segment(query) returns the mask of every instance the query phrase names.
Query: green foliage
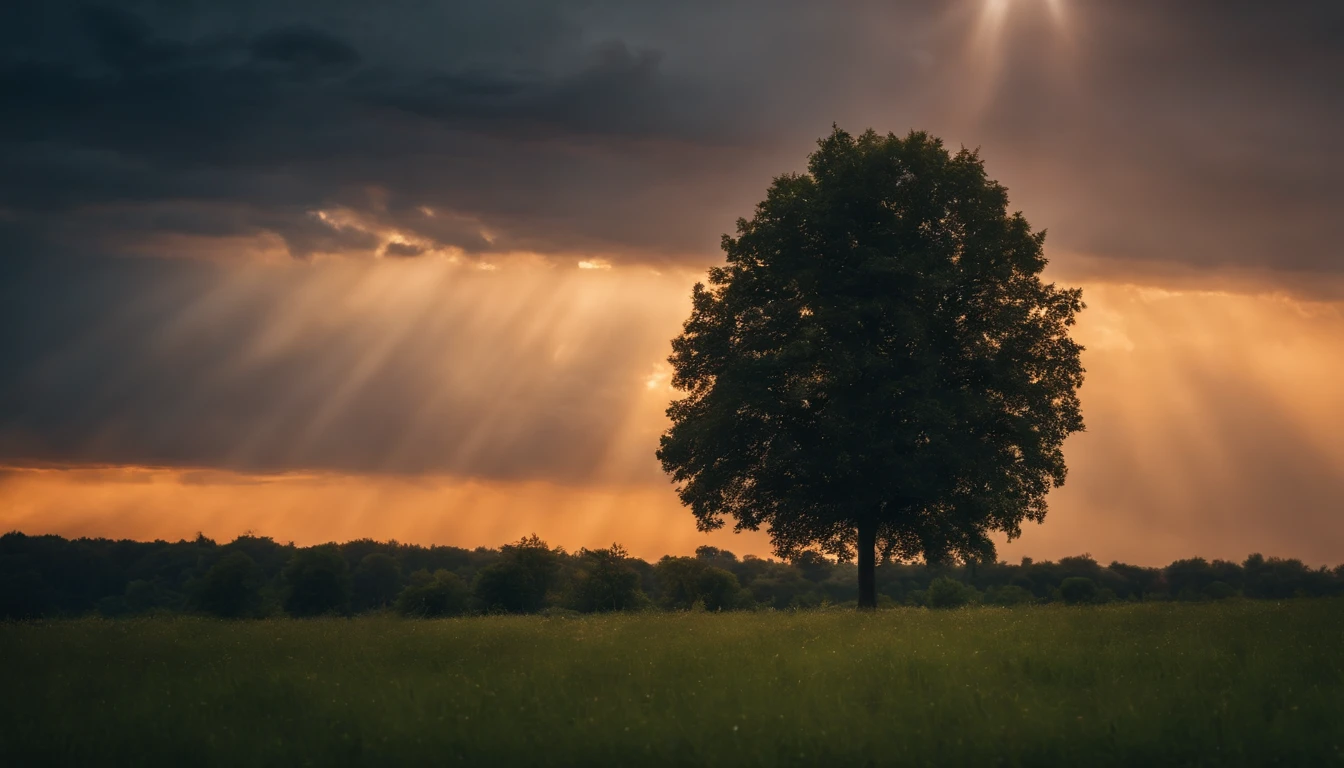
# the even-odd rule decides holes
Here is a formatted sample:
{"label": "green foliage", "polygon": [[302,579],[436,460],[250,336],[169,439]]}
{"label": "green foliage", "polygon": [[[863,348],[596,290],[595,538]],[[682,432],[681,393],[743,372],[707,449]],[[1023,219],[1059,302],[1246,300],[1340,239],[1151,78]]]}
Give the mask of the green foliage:
{"label": "green foliage", "polygon": [[292,616],[313,616],[332,613],[345,613],[349,608],[351,593],[350,575],[346,561],[337,547],[331,544],[296,551],[285,566],[283,576],[286,592],[284,608]]}
{"label": "green foliage", "polygon": [[123,598],[128,613],[135,614],[141,614],[148,613],[157,609],[173,607],[173,596],[154,582],[142,579],[138,579],[128,582]]}
{"label": "green foliage", "polygon": [[[225,555],[214,564],[200,581],[196,589],[195,600],[196,607],[203,611],[220,617],[233,618],[258,615],[262,605],[261,590],[265,583],[264,573],[254,560],[243,551],[234,551]],[[136,597],[141,598],[145,587],[136,587]]]}
{"label": "green foliage", "polygon": [[778,609],[806,607],[818,604],[822,598],[812,583],[805,579],[801,570],[783,563],[770,562],[750,583],[749,589],[753,602]]}
{"label": "green foliage", "polygon": [[703,563],[692,558],[665,556],[655,565],[654,574],[659,596],[659,605],[663,608],[673,610],[689,610],[699,598],[698,576],[706,567]]}
{"label": "green foliage", "polygon": [[561,568],[560,551],[550,549],[545,542],[533,535],[502,548],[499,560],[479,572],[473,587],[474,595],[485,610],[495,612],[538,612],[546,605],[548,593],[556,585]]}
{"label": "green foliage", "polygon": [[269,537],[259,536],[249,533],[245,533],[221,548],[228,552],[238,551],[247,554],[261,569],[267,579],[271,580],[279,574],[294,552],[293,545],[281,545]]}
{"label": "green foliage", "polygon": [[795,554],[788,562],[798,570],[801,576],[811,582],[818,583],[826,580],[831,574],[834,564],[820,553],[812,550],[805,550]]}
{"label": "green foliage", "polygon": [[[319,548],[334,551],[354,570],[348,575],[350,602],[340,597],[341,566],[335,558],[319,556],[335,575],[336,596],[319,611],[375,611],[385,609],[404,572],[427,583],[439,570],[454,572],[464,584],[477,584],[484,599],[471,598],[469,611],[532,612],[584,602],[584,606],[642,604],[645,598],[590,598],[583,595],[598,584],[617,585],[616,593],[629,595],[630,570],[637,576],[637,586],[651,604],[680,611],[700,606],[791,609],[854,604],[857,594],[854,562],[834,562],[810,550],[784,562],[703,546],[693,558],[667,558],[655,565],[623,554],[595,570],[597,549],[570,556],[531,537],[502,549],[419,546],[363,539]],[[175,542],[148,542],[78,539],[10,533],[0,536],[0,619],[69,616],[93,613],[114,617],[206,610],[197,601],[210,570],[234,552],[251,559],[260,570],[259,602],[253,602],[256,573],[244,578],[249,595],[242,616],[276,615],[285,601],[304,616],[314,609],[300,607],[284,569],[304,549],[249,534],[223,545],[203,537]],[[1009,585],[1032,594],[1034,603],[1063,599],[1059,588],[1066,578],[1091,578],[1097,589],[1093,602],[1179,599],[1196,603],[1238,595],[1254,600],[1344,595],[1344,569],[1311,568],[1297,560],[1252,556],[1243,563],[1184,559],[1162,569],[1112,563],[1106,567],[1085,555],[1052,561],[980,562],[959,565],[888,562],[875,569],[880,602],[926,606],[928,586],[936,576],[945,576],[985,591],[985,601],[994,604],[1022,598],[1020,593],[1001,591]],[[703,577],[706,568],[717,568],[734,576],[740,589],[723,588],[716,598],[711,581],[727,582],[720,574]],[[609,568],[611,577],[587,584],[588,575]],[[221,578],[232,568],[227,561],[215,578]]]}
{"label": "green foliage", "polygon": [[400,566],[392,556],[383,552],[374,552],[362,557],[352,575],[352,589],[355,611],[384,608],[392,604],[397,598],[402,586]]}
{"label": "green foliage", "polygon": [[992,587],[985,592],[983,601],[987,604],[1007,607],[1030,604],[1035,601],[1034,594],[1020,586],[1011,584]]}
{"label": "green foliage", "polygon": [[959,581],[945,577],[938,577],[932,581],[925,595],[925,600],[928,607],[933,608],[958,608],[973,604],[979,600],[979,594],[974,588]]}
{"label": "green foliage", "polygon": [[[29,619],[51,614],[56,611],[56,590],[49,585],[38,570],[10,565],[0,581],[0,618],[11,619]],[[88,605],[80,607],[87,609]]]}
{"label": "green foliage", "polygon": [[1344,721],[1344,603],[1337,599],[1122,605],[1110,608],[933,611],[614,614],[568,618],[485,616],[452,621],[410,622],[391,617],[223,622],[190,618],[0,622],[0,765],[309,765],[952,766],[1330,766],[1339,764],[1339,723]]}
{"label": "green foliage", "polygon": [[537,588],[526,569],[517,562],[501,560],[481,570],[476,576],[472,589],[473,594],[487,612],[519,613],[539,611],[545,604],[544,591]]}
{"label": "green foliage", "polygon": [[659,586],[660,604],[663,608],[674,610],[689,610],[698,607],[712,611],[730,610],[742,606],[745,601],[737,577],[727,570],[707,565],[702,559],[664,556],[655,567],[655,578]]}
{"label": "green foliage", "polygon": [[[135,579],[127,583],[123,594],[119,596],[109,595],[98,600],[98,612],[104,616],[114,617],[135,616],[182,609],[184,605],[182,596],[162,588],[157,583],[142,579]],[[258,596],[254,599],[249,595],[245,609],[235,613],[221,613],[209,610],[198,604],[192,604],[193,608],[224,617],[230,618],[261,615],[265,612],[264,597]],[[198,592],[204,582],[199,579],[188,582],[188,591]]]}
{"label": "green foliage", "polygon": [[738,559],[734,553],[714,546],[703,545],[696,548],[694,558],[710,566],[718,567],[727,570],[731,570],[739,565]]}
{"label": "green foliage", "polygon": [[582,612],[627,611],[645,607],[650,602],[640,587],[640,576],[629,563],[628,553],[618,544],[613,544],[610,548],[599,550],[581,550],[580,563],[574,575],[570,602],[573,609]]}
{"label": "green foliage", "polygon": [[1318,570],[1311,569],[1300,561],[1294,559],[1266,558],[1257,553],[1252,555],[1243,563],[1244,577],[1244,591],[1246,596],[1267,599],[1284,599],[1302,595],[1328,594],[1331,582],[1338,585],[1337,576],[1323,568]]}
{"label": "green foliage", "polygon": [[1078,604],[1094,602],[1097,598],[1098,592],[1095,582],[1088,578],[1075,576],[1064,579],[1061,583],[1059,589],[1062,599],[1069,604]]}
{"label": "green foliage", "polygon": [[1166,569],[1165,578],[1169,592],[1181,599],[1190,600],[1202,599],[1204,588],[1217,580],[1217,576],[1206,560],[1201,557],[1174,561]]}
{"label": "green foliage", "polygon": [[735,575],[723,569],[711,566],[704,569],[697,578],[698,599],[704,606],[706,610],[714,611],[731,610],[741,606],[740,586]]}
{"label": "green foliage", "polygon": [[461,615],[467,611],[470,592],[462,579],[452,572],[440,569],[432,574],[424,570],[413,573],[409,584],[397,597],[395,607],[400,615],[424,618],[432,618]]}
{"label": "green foliage", "polygon": [[1157,588],[1163,577],[1163,573],[1160,569],[1147,568],[1115,562],[1111,562],[1107,569],[1113,576],[1110,583],[1114,584],[1118,596],[1125,599],[1132,598],[1143,599]]}
{"label": "green foliage", "polygon": [[[854,136],[837,128],[809,158],[808,173],[778,176],[751,220],[738,220],[737,236],[722,240],[727,261],[693,289],[691,315],[672,347],[673,385],[687,394],[667,408],[673,425],[661,439],[658,457],[703,530],[717,529],[733,518],[738,529],[768,528],[776,553],[787,558],[813,547],[847,558],[857,549],[865,564],[876,549],[899,559],[991,561],[994,531],[1016,536],[1023,521],[1044,519],[1047,491],[1065,482],[1063,440],[1083,427],[1076,389],[1082,384],[1081,348],[1067,333],[1082,305],[1080,291],[1041,282],[1043,236],[1007,208],[1007,190],[988,178],[978,154],[964,149],[953,155],[928,134]],[[874,595],[871,569],[859,569],[868,596]]]}

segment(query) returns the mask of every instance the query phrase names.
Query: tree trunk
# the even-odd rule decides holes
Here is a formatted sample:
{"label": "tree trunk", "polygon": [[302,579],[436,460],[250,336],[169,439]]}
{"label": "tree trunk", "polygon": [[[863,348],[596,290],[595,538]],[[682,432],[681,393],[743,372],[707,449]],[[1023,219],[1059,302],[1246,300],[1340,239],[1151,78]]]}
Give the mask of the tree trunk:
{"label": "tree trunk", "polygon": [[875,610],[877,605],[875,575],[875,557],[877,526],[875,521],[865,521],[858,524],[858,546],[857,550],[859,591],[858,606],[859,610]]}

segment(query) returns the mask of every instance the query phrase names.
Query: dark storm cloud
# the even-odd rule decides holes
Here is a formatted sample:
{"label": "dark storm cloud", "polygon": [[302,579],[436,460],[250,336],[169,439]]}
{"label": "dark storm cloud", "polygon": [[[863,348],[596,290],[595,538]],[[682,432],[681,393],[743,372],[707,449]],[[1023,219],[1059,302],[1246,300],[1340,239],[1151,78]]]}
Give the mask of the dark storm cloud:
{"label": "dark storm cloud", "polygon": [[[1209,267],[1332,272],[1341,270],[1344,151],[1333,137],[1344,133],[1344,10],[1335,2],[1254,3],[1063,0],[1063,23],[1051,19],[1046,0],[1015,0],[995,31],[979,2],[849,3],[822,7],[803,2],[665,3],[546,2],[353,4],[285,1],[228,5],[128,2],[112,7],[31,3],[1,12],[0,99],[7,117],[0,128],[0,202],[10,218],[49,235],[92,209],[138,204],[191,211],[162,217],[138,234],[173,232],[179,220],[241,235],[276,233],[301,256],[320,246],[373,253],[368,240],[326,242],[312,233],[311,211],[343,206],[384,227],[469,252],[521,250],[627,259],[712,258],[721,234],[758,199],[770,175],[798,167],[812,140],[836,120],[847,127],[928,128],[956,143],[979,147],[1031,220],[1052,230],[1054,248],[1099,257],[1120,273],[1128,262],[1155,261]],[[108,233],[131,243],[137,231],[124,219]],[[419,214],[425,207],[448,215],[438,220]],[[93,225],[83,246],[98,248]]]}
{"label": "dark storm cloud", "polygon": [[[648,275],[637,283],[613,273],[516,274],[403,259],[397,265],[337,264],[269,266],[244,275],[236,266],[195,260],[91,258],[80,264],[60,259],[0,263],[0,326],[15,332],[0,339],[0,462],[112,463],[225,468],[248,471],[325,470],[371,473],[441,473],[497,479],[545,479],[561,483],[659,481],[649,444],[662,398],[637,408],[668,331],[685,311],[681,283]],[[628,443],[630,428],[644,429],[633,451]],[[596,301],[602,313],[582,311]]]}
{"label": "dark storm cloud", "polygon": [[249,49],[257,60],[269,60],[299,66],[322,67],[342,67],[356,64],[360,58],[358,52],[349,44],[317,30],[300,26],[272,30],[256,37],[249,45]]}
{"label": "dark storm cloud", "polygon": [[[487,248],[481,232],[491,230],[496,249],[686,251],[700,244],[676,237],[676,199],[653,190],[629,194],[662,178],[681,185],[712,180],[722,160],[713,150],[739,133],[714,107],[714,90],[664,71],[659,52],[612,38],[589,40],[544,4],[501,9],[495,18],[482,18],[479,9],[451,7],[426,21],[391,7],[353,23],[347,10],[325,6],[316,23],[294,23],[290,17],[312,16],[316,6],[258,7],[229,20],[154,6],[8,12],[9,39],[0,63],[0,101],[9,117],[0,129],[1,204],[36,228],[58,228],[42,215],[57,211],[62,221],[108,205],[190,206],[194,221],[209,214],[241,235],[276,232],[301,255],[312,238],[308,212],[346,206],[435,242],[473,252]],[[607,216],[622,200],[647,206],[641,227]],[[446,232],[415,212],[427,207],[473,224]],[[488,40],[456,47],[452,30],[466,23]],[[448,32],[443,40],[413,34],[422,21]],[[372,210],[367,195],[374,188],[390,200],[391,208]],[[144,234],[174,231],[171,219]]]}
{"label": "dark storm cloud", "polygon": [[400,242],[387,243],[383,253],[388,256],[403,257],[410,257],[417,256],[424,253],[424,248],[413,244]]}
{"label": "dark storm cloud", "polygon": [[1337,179],[1344,170],[1344,149],[1333,139],[1344,127],[1344,47],[1340,43],[1344,7],[1335,2],[1078,3],[1071,60],[1022,49],[1010,58],[1003,91],[986,114],[985,152],[1032,219],[1052,228],[1055,245],[1112,260],[1110,268],[1124,276],[1128,262],[1154,262],[1200,270],[1234,268],[1281,274],[1344,272],[1344,219],[1336,214],[1344,201]]}

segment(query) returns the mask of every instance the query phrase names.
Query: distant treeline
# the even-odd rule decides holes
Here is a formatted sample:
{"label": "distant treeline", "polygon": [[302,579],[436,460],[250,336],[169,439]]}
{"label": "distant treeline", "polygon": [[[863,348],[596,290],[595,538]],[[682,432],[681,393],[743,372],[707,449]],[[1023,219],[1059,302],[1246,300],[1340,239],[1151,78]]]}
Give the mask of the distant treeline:
{"label": "distant treeline", "polygon": [[[247,534],[223,545],[203,536],[178,542],[63,538],[55,535],[31,536],[15,532],[0,536],[0,618],[29,618],[85,615],[123,616],[184,612],[230,617],[303,616],[389,611],[424,617],[485,613],[590,612],[649,609],[714,610],[793,609],[856,603],[855,566],[808,552],[791,562],[744,556],[706,545],[692,557],[665,557],[653,564],[629,556],[620,546],[569,553],[532,536],[497,549],[415,545],[367,540],[302,548]],[[1296,559],[1266,558],[1255,553],[1241,563],[1193,558],[1155,569],[1114,562],[1105,567],[1087,555],[1039,562],[938,565],[889,563],[876,569],[881,604],[941,608],[980,603],[1005,606],[1046,602],[1089,603],[1166,600],[1273,599],[1344,594],[1344,567],[1312,569]]]}

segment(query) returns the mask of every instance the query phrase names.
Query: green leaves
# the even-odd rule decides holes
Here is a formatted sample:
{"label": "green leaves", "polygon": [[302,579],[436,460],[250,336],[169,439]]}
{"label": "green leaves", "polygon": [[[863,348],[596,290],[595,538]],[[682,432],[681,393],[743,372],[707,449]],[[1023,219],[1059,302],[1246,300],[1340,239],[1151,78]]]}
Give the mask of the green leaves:
{"label": "green leaves", "polygon": [[674,385],[688,394],[667,410],[672,422],[657,454],[704,529],[732,518],[740,529],[767,526],[781,556],[812,545],[837,554],[850,554],[860,520],[877,521],[879,550],[895,558],[992,557],[991,531],[1018,534],[1022,520],[1043,518],[1047,490],[1064,482],[1063,439],[1083,426],[1076,390],[1082,384],[1081,347],[1066,334],[1083,305],[1080,291],[1042,283],[1043,239],[1020,214],[1008,212],[1007,189],[988,178],[975,151],[947,152],[940,141],[917,131],[903,138],[868,131],[856,137],[837,128],[812,154],[807,173],[777,177],[752,219],[738,221],[736,237],[724,236],[725,263],[693,290],[691,315],[673,346]]}

